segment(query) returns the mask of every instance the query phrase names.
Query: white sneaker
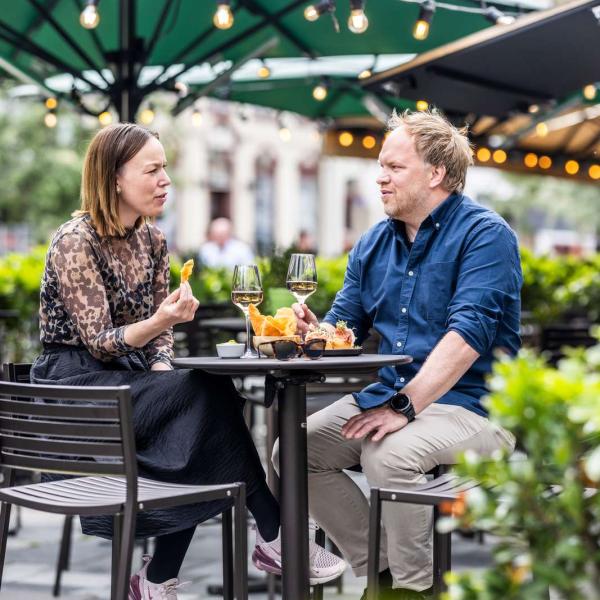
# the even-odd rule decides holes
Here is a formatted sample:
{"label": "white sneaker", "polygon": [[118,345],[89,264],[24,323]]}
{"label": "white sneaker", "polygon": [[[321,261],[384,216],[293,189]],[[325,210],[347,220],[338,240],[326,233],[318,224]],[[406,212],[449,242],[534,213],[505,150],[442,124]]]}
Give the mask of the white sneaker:
{"label": "white sneaker", "polygon": [[179,583],[178,579],[174,578],[158,584],[150,582],[146,577],[147,569],[152,557],[148,555],[143,555],[144,566],[138,572],[131,577],[128,598],[130,600],[177,600],[177,588],[181,587],[185,583]]}
{"label": "white sneaker", "polygon": [[[311,585],[321,584],[337,578],[343,573],[348,565],[343,559],[328,551],[309,539],[309,576]],[[281,575],[281,567],[282,563],[280,533],[276,539],[270,542],[265,542],[256,528],[256,542],[252,557],[253,564],[259,569],[274,574]]]}

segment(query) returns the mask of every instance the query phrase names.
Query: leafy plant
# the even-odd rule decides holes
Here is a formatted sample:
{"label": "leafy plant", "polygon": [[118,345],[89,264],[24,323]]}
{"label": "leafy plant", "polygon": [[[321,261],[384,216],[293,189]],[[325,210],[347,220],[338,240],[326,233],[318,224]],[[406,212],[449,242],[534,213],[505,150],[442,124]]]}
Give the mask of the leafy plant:
{"label": "leafy plant", "polygon": [[498,452],[489,460],[467,453],[457,467],[459,475],[475,479],[483,484],[465,496],[466,511],[463,517],[447,519],[440,527],[472,526],[500,535],[501,542],[494,551],[494,566],[480,573],[449,574],[447,600],[526,600],[547,599],[548,588],[552,588],[560,598],[571,600],[598,600],[600,596],[600,423],[600,345],[589,349],[575,351],[555,369],[548,367],[541,358],[525,350],[514,360],[501,360],[496,364],[487,403],[492,421],[514,433],[524,454],[512,461],[504,452]]}

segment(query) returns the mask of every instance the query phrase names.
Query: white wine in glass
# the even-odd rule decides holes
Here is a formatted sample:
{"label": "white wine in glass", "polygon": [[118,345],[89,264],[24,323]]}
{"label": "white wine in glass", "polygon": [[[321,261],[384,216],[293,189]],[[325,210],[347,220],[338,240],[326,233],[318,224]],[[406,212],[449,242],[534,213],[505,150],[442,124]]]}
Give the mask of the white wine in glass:
{"label": "white wine in glass", "polygon": [[246,322],[247,344],[246,351],[241,358],[256,358],[257,354],[252,350],[251,339],[251,328],[248,309],[250,304],[259,305],[263,299],[263,291],[259,271],[257,265],[236,265],[234,269],[231,298],[233,303],[244,313]]}
{"label": "white wine in glass", "polygon": [[293,294],[299,304],[304,304],[308,297],[316,291],[317,287],[317,273],[314,254],[291,254],[290,261],[286,281],[288,290]]}

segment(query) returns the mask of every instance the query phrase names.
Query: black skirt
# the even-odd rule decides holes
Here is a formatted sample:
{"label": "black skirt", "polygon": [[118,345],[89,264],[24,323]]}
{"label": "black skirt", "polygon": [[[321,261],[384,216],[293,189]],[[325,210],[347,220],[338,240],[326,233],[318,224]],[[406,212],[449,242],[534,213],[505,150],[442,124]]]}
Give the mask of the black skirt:
{"label": "black skirt", "polygon": [[[139,476],[174,483],[206,485],[245,482],[249,495],[265,482],[265,474],[255,447],[242,415],[243,400],[228,377],[212,375],[196,370],[150,371],[142,354],[135,352],[107,363],[97,360],[84,348],[65,346],[51,346],[37,358],[32,368],[31,379],[32,383],[87,386],[130,386],[133,403],[133,417]],[[231,504],[230,499],[138,513],[135,536],[139,538],[158,536],[189,528],[218,514]],[[81,517],[83,533],[112,539],[112,516]],[[43,480],[53,480],[61,477],[45,474]]]}

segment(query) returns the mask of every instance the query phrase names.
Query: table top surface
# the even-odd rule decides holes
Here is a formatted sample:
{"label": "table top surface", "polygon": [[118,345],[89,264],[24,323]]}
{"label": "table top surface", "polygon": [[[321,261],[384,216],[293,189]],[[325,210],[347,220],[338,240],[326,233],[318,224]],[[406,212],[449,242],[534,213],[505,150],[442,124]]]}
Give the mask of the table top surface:
{"label": "table top surface", "polygon": [[317,360],[310,360],[302,357],[285,361],[278,360],[273,358],[239,359],[222,359],[218,357],[191,357],[175,359],[173,365],[180,368],[195,368],[214,373],[233,374],[249,374],[253,373],[262,374],[277,371],[285,372],[296,371],[312,371],[320,373],[343,373],[358,372],[362,373],[376,370],[382,367],[411,363],[412,356],[404,355],[362,354],[357,356],[333,357],[323,357]]}

